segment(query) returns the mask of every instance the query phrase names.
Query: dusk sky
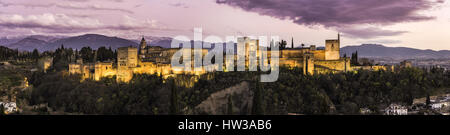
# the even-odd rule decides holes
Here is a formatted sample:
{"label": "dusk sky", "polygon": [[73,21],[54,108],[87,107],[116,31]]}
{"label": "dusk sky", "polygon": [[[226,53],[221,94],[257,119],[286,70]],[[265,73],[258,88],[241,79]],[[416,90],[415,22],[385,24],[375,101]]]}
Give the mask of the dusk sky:
{"label": "dusk sky", "polygon": [[210,35],[216,35],[224,39],[229,35],[269,35],[278,35],[289,42],[293,36],[296,44],[302,43],[323,46],[324,40],[336,38],[338,32],[342,33],[342,45],[357,45],[365,43],[373,43],[396,47],[401,46],[423,49],[444,50],[450,50],[450,5],[448,1],[442,0],[0,0],[0,37],[11,36],[36,35],[78,35],[90,33],[101,34],[109,36],[116,36],[131,39],[137,39],[141,36],[166,36],[171,37],[180,35],[193,36],[193,27],[203,27],[203,37]]}

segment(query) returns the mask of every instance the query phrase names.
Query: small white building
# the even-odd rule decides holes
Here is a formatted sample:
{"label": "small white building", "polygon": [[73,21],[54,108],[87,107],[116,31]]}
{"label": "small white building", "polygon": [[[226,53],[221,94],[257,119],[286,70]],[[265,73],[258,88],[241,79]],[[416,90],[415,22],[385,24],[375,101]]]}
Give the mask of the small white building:
{"label": "small white building", "polygon": [[0,106],[3,106],[4,110],[5,115],[6,114],[8,114],[12,113],[17,112],[18,108],[17,110],[17,106],[15,102],[0,102]]}
{"label": "small white building", "polygon": [[397,104],[391,104],[390,106],[385,109],[385,115],[406,115],[408,114],[408,110],[406,106],[404,106]]}
{"label": "small white building", "polygon": [[360,114],[365,115],[371,114],[373,112],[368,108],[360,108]]}
{"label": "small white building", "polygon": [[439,97],[435,100],[430,100],[431,103],[430,106],[432,109],[441,109],[445,107],[448,107],[450,104],[450,96],[447,94],[446,96],[440,97]]}
{"label": "small white building", "polygon": [[449,105],[449,102],[435,102],[437,103],[432,103],[431,106],[432,109],[440,109]]}

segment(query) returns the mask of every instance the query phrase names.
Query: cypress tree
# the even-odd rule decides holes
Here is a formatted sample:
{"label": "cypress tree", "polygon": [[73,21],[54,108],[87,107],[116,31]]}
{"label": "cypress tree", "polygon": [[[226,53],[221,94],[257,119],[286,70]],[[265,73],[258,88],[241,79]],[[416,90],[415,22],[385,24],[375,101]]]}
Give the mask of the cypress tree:
{"label": "cypress tree", "polygon": [[263,95],[263,91],[261,87],[261,85],[259,81],[257,81],[256,86],[256,90],[254,92],[253,102],[252,109],[252,114],[255,115],[264,115],[264,111],[263,104],[264,100]]}
{"label": "cypress tree", "polygon": [[431,103],[429,94],[427,94],[426,101],[426,108],[430,108],[429,107]]}
{"label": "cypress tree", "polygon": [[0,115],[5,115],[5,109],[3,105],[0,105]]}
{"label": "cypress tree", "polygon": [[170,113],[171,115],[175,115],[179,114],[178,105],[178,95],[177,90],[176,88],[174,79],[170,79],[170,83],[169,83],[171,90],[171,97],[170,102],[171,100],[170,104],[171,102],[170,109]]}
{"label": "cypress tree", "polygon": [[234,110],[233,109],[232,95],[229,95],[228,97],[228,101],[227,114],[229,115],[233,115]]}
{"label": "cypress tree", "polygon": [[293,38],[292,36],[291,44],[291,48],[294,48],[294,43]]}

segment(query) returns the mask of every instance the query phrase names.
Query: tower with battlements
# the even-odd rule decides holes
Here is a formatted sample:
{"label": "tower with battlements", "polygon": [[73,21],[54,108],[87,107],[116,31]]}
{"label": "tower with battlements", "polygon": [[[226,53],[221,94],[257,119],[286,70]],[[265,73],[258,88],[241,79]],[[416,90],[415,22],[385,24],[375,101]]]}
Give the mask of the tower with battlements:
{"label": "tower with battlements", "polygon": [[137,59],[138,53],[138,49],[134,47],[121,47],[123,48],[118,48],[117,63],[118,61],[117,72],[117,80],[119,81],[123,81],[127,82],[129,79],[130,81],[133,76],[133,68],[136,68],[138,63],[138,57]]}
{"label": "tower with battlements", "polygon": [[340,58],[340,34],[338,34],[338,39],[328,40],[326,40],[325,47],[325,60],[339,60]]}
{"label": "tower with battlements", "polygon": [[138,54],[139,52],[139,58],[141,59],[145,58],[146,51],[147,45],[145,40],[143,36],[142,38],[139,46]]}

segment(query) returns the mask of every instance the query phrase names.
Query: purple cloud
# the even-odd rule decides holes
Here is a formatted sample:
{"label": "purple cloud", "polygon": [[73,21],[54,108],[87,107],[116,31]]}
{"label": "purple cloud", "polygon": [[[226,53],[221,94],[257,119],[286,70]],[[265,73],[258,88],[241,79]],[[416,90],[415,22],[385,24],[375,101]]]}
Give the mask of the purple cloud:
{"label": "purple cloud", "polygon": [[[115,11],[127,13],[131,14],[135,13],[133,11],[119,8],[105,7],[99,5],[95,5],[89,4],[88,5],[84,4],[79,4],[82,2],[86,2],[90,0],[71,0],[69,1],[74,1],[81,2],[77,4],[57,3],[42,4],[22,3],[9,3],[0,1],[0,6],[4,7],[15,6],[21,6],[31,8],[44,8],[55,7],[63,9],[86,10],[107,11]],[[119,0],[114,0],[114,1],[118,2],[122,2]]]}
{"label": "purple cloud", "polygon": [[21,30],[31,30],[35,32],[50,33],[70,33],[85,32],[103,30],[133,31],[150,30],[159,30],[168,29],[167,27],[161,26],[156,22],[158,21],[148,19],[143,21],[138,20],[128,16],[123,16],[123,22],[119,22],[114,24],[107,24],[102,22],[97,19],[90,18],[86,17],[81,17],[71,16],[63,14],[55,14],[45,13],[47,14],[33,15],[4,15],[0,14],[0,28],[12,30],[16,29]]}
{"label": "purple cloud", "polygon": [[246,11],[253,12],[281,19],[291,20],[295,23],[302,25],[322,25],[328,28],[338,28],[353,36],[363,38],[368,38],[382,36],[396,35],[404,33],[404,31],[394,31],[370,28],[364,29],[371,31],[363,33],[354,29],[346,29],[352,26],[371,25],[389,25],[404,22],[412,22],[430,20],[435,18],[431,16],[421,15],[416,12],[421,11],[428,10],[436,5],[444,2],[444,0],[431,1],[429,0],[216,0],[216,3],[230,5],[230,6],[240,8]]}

